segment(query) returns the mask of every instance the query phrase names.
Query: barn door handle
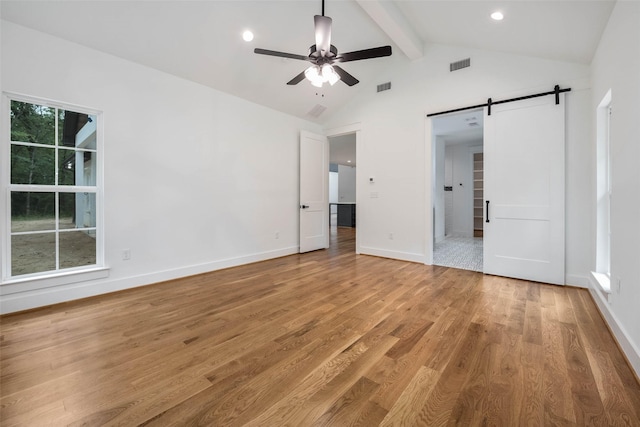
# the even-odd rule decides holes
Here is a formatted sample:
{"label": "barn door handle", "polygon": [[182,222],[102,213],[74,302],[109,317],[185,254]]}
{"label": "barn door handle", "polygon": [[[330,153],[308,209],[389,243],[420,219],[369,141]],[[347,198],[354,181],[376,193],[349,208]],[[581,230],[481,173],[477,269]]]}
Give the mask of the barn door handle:
{"label": "barn door handle", "polygon": [[488,200],[484,203],[486,203],[486,223],[488,223],[490,222],[489,217],[489,205],[490,201]]}

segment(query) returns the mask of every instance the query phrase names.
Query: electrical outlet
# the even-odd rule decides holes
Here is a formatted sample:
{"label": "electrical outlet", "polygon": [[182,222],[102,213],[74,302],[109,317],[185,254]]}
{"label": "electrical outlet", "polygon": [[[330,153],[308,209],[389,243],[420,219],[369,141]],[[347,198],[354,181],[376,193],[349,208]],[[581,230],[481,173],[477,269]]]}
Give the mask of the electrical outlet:
{"label": "electrical outlet", "polygon": [[621,281],[620,277],[616,277],[615,280],[615,290],[616,294],[620,294],[621,290]]}
{"label": "electrical outlet", "polygon": [[279,239],[279,231],[276,231],[275,234],[275,239]]}
{"label": "electrical outlet", "polygon": [[131,250],[129,249],[124,249],[122,252],[122,259],[126,261],[131,259]]}
{"label": "electrical outlet", "polygon": [[390,240],[393,240],[394,238],[393,233],[389,233],[389,236],[388,236]]}

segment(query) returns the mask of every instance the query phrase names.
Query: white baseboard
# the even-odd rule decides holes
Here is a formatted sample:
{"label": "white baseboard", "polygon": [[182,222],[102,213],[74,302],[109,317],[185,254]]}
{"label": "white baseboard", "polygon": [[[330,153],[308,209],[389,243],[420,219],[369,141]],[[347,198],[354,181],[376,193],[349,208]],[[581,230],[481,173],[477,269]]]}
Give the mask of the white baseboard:
{"label": "white baseboard", "polygon": [[425,263],[425,255],[421,254],[409,253],[375,248],[360,246],[360,254],[369,255],[400,260],[405,261],[421,263]]}
{"label": "white baseboard", "polygon": [[615,315],[611,311],[608,303],[598,288],[597,283],[594,283],[595,279],[591,279],[590,282],[589,290],[597,306],[613,334],[615,339],[625,355],[637,377],[640,378],[640,350],[634,344],[624,328],[618,321]]}
{"label": "white baseboard", "polygon": [[4,314],[36,308],[55,304],[114,292],[179,278],[266,260],[281,257],[298,253],[300,249],[296,246],[276,250],[220,260],[207,263],[190,266],[124,278],[86,281],[10,294],[2,297],[0,301],[0,314]]}
{"label": "white baseboard", "polygon": [[590,286],[590,280],[588,276],[570,275],[566,275],[565,280],[566,285],[583,288],[589,288]]}

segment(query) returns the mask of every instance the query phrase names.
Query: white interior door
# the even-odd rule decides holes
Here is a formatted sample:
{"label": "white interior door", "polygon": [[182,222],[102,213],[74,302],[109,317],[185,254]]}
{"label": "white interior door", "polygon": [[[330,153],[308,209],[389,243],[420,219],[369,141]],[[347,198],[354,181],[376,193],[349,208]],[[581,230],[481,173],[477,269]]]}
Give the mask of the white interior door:
{"label": "white interior door", "polygon": [[485,109],[484,122],[485,172],[484,268],[485,273],[555,284],[564,284],[565,237],[564,230],[565,213],[564,200],[565,177],[564,173],[565,155],[565,102],[561,94],[560,104],[556,105],[554,96],[547,96],[493,106],[490,116]]}
{"label": "white interior door", "polygon": [[329,145],[326,137],[308,132],[302,131],[300,137],[300,208],[299,212],[300,232],[299,251],[301,253],[329,247],[329,208],[328,191],[329,169]]}

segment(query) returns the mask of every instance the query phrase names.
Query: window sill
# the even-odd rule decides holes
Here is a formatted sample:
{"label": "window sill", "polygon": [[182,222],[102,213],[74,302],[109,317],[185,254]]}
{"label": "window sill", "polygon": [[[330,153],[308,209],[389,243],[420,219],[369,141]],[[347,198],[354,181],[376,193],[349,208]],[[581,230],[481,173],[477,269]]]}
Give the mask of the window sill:
{"label": "window sill", "polygon": [[591,272],[593,278],[598,286],[598,290],[602,293],[607,300],[612,293],[611,288],[610,277],[602,273]]}
{"label": "window sill", "polygon": [[51,274],[36,276],[17,277],[5,280],[0,284],[0,294],[7,295],[20,292],[24,292],[59,286],[100,279],[108,277],[110,269],[107,267],[95,267],[79,270],[72,270]]}

